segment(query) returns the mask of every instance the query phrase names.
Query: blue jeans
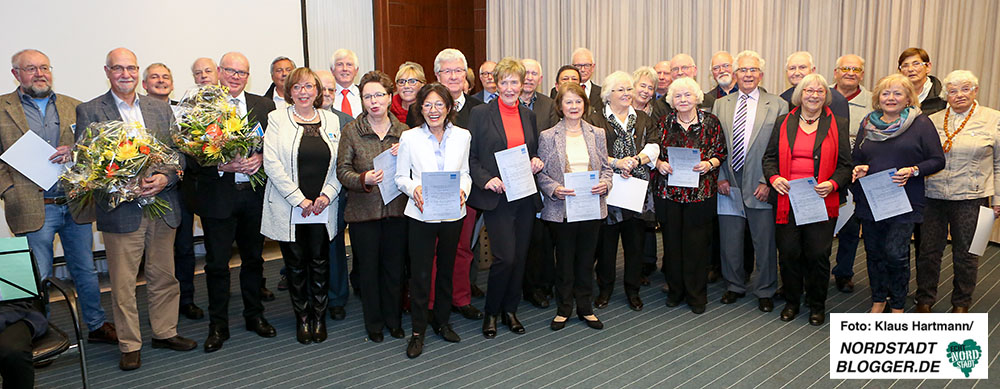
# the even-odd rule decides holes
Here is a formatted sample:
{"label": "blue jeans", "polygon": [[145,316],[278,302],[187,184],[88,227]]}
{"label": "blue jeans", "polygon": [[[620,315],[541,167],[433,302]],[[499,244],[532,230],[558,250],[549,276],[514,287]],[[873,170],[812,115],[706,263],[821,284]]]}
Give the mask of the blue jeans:
{"label": "blue jeans", "polygon": [[346,250],[344,236],[344,231],[346,228],[346,223],[344,220],[344,212],[346,205],[346,188],[340,195],[338,203],[338,222],[336,235],[330,243],[329,253],[330,261],[328,300],[328,306],[332,307],[339,306],[345,306],[349,297],[348,272],[346,258]]}
{"label": "blue jeans", "polygon": [[860,223],[856,217],[852,215],[839,232],[837,236],[838,240],[838,249],[836,257],[836,264],[831,273],[837,278],[852,278],[854,274],[853,268],[856,257],[857,249],[859,241]]}
{"label": "blue jeans", "polygon": [[83,320],[91,331],[98,329],[106,320],[105,313],[101,305],[98,278],[93,258],[93,238],[92,223],[77,224],[73,219],[67,205],[46,204],[45,209],[45,220],[43,226],[37,231],[19,235],[26,237],[39,269],[40,277],[44,280],[53,274],[53,245],[55,234],[59,234],[67,267],[74,281],[83,316]]}
{"label": "blue jeans", "polygon": [[903,309],[908,291],[908,286],[910,274],[910,240],[914,227],[913,223],[876,222],[861,220],[862,227],[865,232],[864,238],[872,297],[874,303],[886,302],[888,296],[891,309]]}

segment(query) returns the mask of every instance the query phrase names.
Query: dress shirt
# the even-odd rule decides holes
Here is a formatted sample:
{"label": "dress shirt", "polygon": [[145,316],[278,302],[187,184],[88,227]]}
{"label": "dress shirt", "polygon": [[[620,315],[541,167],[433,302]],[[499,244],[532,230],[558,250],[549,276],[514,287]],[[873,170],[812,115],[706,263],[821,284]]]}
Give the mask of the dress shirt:
{"label": "dress shirt", "polygon": [[[59,146],[60,128],[60,122],[57,109],[55,104],[56,94],[52,92],[47,98],[37,99],[24,95],[18,87],[17,93],[20,98],[26,121],[30,130],[34,132],[46,142],[54,148]],[[43,196],[48,198],[63,197],[63,192],[57,182],[45,191]]]}
{"label": "dress shirt", "polygon": [[918,97],[918,101],[922,102],[927,99],[932,88],[933,84],[929,75],[925,80]]}
{"label": "dress shirt", "polygon": [[581,84],[585,91],[586,98],[589,98],[592,88],[593,84],[591,79],[586,82]]}
{"label": "dress shirt", "polygon": [[359,116],[363,110],[359,91],[356,85],[351,85],[347,88],[342,87],[341,85],[337,84],[334,99],[335,97],[333,108],[339,110],[343,103],[344,95],[342,91],[346,89],[348,92],[346,97],[351,108],[351,112],[355,118]]}
{"label": "dress shirt", "polygon": [[464,106],[466,102],[466,98],[464,93],[463,93],[456,99],[454,99],[454,111],[456,112],[461,111]]}
{"label": "dress shirt", "polygon": [[123,122],[130,123],[136,122],[145,127],[145,123],[138,103],[139,95],[135,94],[131,104],[126,102],[118,97],[116,93],[111,93]]}
{"label": "dress shirt", "polygon": [[488,103],[494,99],[498,96],[498,92],[496,91],[490,93],[484,90],[483,97],[484,95],[484,103]]}
{"label": "dress shirt", "polygon": [[287,104],[284,98],[285,97],[279,97],[277,91],[275,90],[273,94],[273,95],[272,99],[276,107],[276,111],[278,109],[284,108]]}
{"label": "dress shirt", "polygon": [[[229,96],[228,97],[229,102],[237,106],[237,109],[240,116],[245,116],[248,111],[245,94],[245,90],[235,97]],[[248,182],[250,181],[249,177],[245,174],[241,173],[234,173],[234,182],[239,183]],[[219,171],[220,178],[225,172]]]}
{"label": "dress shirt", "polygon": [[537,95],[535,93],[531,93],[530,97],[527,102],[526,100],[525,102],[523,98],[519,97],[520,102],[526,107],[530,110],[534,110],[533,109],[534,104],[537,99]]}
{"label": "dress shirt", "polygon": [[[759,88],[755,88],[751,93],[746,94],[739,90],[737,99],[736,108],[738,110],[739,104],[739,100],[744,95],[748,95],[749,97],[746,101],[747,111],[743,139],[743,150],[748,151],[750,146],[749,142],[752,137],[758,103],[760,99],[760,92]],[[735,110],[734,115],[733,131],[735,132]],[[733,145],[733,149],[736,149],[736,145]]]}
{"label": "dress shirt", "polygon": [[[440,143],[433,135],[426,124],[403,132],[400,137],[395,181],[400,191],[410,197],[404,211],[405,215],[415,220],[434,223],[439,221],[424,221],[422,213],[412,199],[415,189],[421,185],[421,176],[424,171],[459,171],[460,177],[460,187],[467,195],[471,192],[472,182],[469,170],[469,150],[471,139],[469,131],[448,123]],[[465,216],[466,207],[462,207],[460,218]]]}

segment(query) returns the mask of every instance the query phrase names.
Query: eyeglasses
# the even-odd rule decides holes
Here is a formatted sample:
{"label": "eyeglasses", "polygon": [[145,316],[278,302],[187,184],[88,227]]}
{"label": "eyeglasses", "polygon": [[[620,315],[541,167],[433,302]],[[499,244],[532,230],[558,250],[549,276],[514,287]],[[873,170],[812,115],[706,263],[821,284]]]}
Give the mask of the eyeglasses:
{"label": "eyeglasses", "polygon": [[589,69],[593,67],[595,65],[592,63],[583,63],[579,64],[573,64],[574,67],[578,69]]}
{"label": "eyeglasses", "polygon": [[291,88],[293,92],[297,92],[303,90],[307,92],[309,92],[313,91],[316,87],[314,84],[310,83],[305,83],[307,84],[296,84],[291,87],[293,88]]}
{"label": "eyeglasses", "polygon": [[479,75],[483,77],[488,76],[492,77],[493,76],[493,72],[486,71],[482,71],[478,73],[480,74]]}
{"label": "eyeglasses", "polygon": [[865,70],[861,67],[841,66],[843,67],[839,67],[836,69],[840,71],[843,73],[852,73],[859,74],[863,72]]}
{"label": "eyeglasses", "polygon": [[383,92],[375,92],[377,93],[367,94],[363,95],[362,98],[364,100],[380,99],[388,95],[387,93]]}
{"label": "eyeglasses", "polygon": [[684,66],[677,67],[673,67],[669,70],[674,73],[681,72],[686,72],[691,69],[695,67],[691,65],[686,65]]}
{"label": "eyeglasses", "polygon": [[964,95],[968,95],[969,94],[977,89],[977,87],[971,86],[966,86],[959,89],[949,89],[947,90],[947,94],[951,96],[955,96],[960,94]]}
{"label": "eyeglasses", "polygon": [[725,63],[723,64],[711,66],[713,67],[711,69],[714,73],[723,69],[731,69],[732,65],[729,63]]}
{"label": "eyeglasses", "polygon": [[905,63],[899,66],[899,70],[917,69],[921,69],[929,64],[928,62],[923,62],[916,61],[909,63]]}
{"label": "eyeglasses", "polygon": [[816,89],[803,89],[803,94],[808,95],[825,95],[826,91],[826,89],[820,88]]}
{"label": "eyeglasses", "polygon": [[396,84],[400,86],[411,85],[415,85],[422,82],[423,81],[414,78],[411,78],[407,79],[402,79],[396,80]]}
{"label": "eyeglasses", "polygon": [[439,111],[444,111],[447,105],[443,102],[437,102],[435,103],[423,103],[422,107],[424,111],[429,111],[433,108],[435,108]]}
{"label": "eyeglasses", "polygon": [[228,75],[232,77],[239,77],[243,78],[248,77],[250,73],[247,71],[239,70],[231,68],[226,67],[221,69]]}
{"label": "eyeglasses", "polygon": [[139,67],[135,65],[121,66],[123,65],[115,65],[108,68],[114,73],[121,73],[125,71],[129,73],[137,73],[139,69]]}
{"label": "eyeglasses", "polygon": [[737,67],[736,72],[741,73],[748,73],[755,74],[760,73],[761,69],[757,67],[741,67],[743,68],[738,68]]}
{"label": "eyeglasses", "polygon": [[15,67],[15,69],[31,74],[36,73],[34,72],[39,71],[42,73],[50,73],[53,68],[49,65],[44,65],[38,66],[30,65],[26,67]]}
{"label": "eyeglasses", "polygon": [[463,75],[465,74],[466,70],[462,68],[453,68],[451,69],[442,69],[437,73],[444,75],[460,74]]}

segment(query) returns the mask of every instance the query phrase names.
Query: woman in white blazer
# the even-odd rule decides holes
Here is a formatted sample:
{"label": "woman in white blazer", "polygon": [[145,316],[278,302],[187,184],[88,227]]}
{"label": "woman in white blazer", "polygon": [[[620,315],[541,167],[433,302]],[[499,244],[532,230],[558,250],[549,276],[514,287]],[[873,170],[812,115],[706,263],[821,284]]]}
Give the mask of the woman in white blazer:
{"label": "woman in white blazer", "polygon": [[[452,330],[449,320],[451,306],[453,266],[465,212],[464,204],[472,184],[469,168],[469,151],[471,136],[467,130],[453,125],[453,100],[447,89],[439,83],[432,83],[421,88],[414,103],[421,111],[417,121],[420,125],[402,133],[400,138],[395,179],[398,188],[409,197],[403,214],[408,217],[409,229],[408,235],[411,266],[410,292],[411,306],[412,336],[408,342],[407,357],[414,358],[421,354],[425,332],[428,322],[428,305],[432,268],[436,255],[435,302],[433,315],[430,322],[435,332],[450,342],[458,342],[461,338]],[[428,220],[423,213],[422,172],[458,171],[460,184],[460,217],[448,220]]]}
{"label": "woman in white blazer", "polygon": [[[320,109],[322,102],[322,85],[317,75],[307,68],[297,68],[289,75],[286,84],[286,96],[291,96],[294,104],[283,109],[275,110],[268,115],[268,129],[264,137],[264,168],[268,178],[263,209],[261,233],[278,242],[288,271],[289,291],[297,320],[296,337],[300,343],[321,342],[326,339],[325,315],[328,297],[329,243],[337,225],[337,204],[342,187],[336,176],[335,165],[340,134],[340,124],[336,114]],[[292,219],[307,217],[318,218],[310,224],[296,224]],[[332,209],[323,216],[328,207]]]}

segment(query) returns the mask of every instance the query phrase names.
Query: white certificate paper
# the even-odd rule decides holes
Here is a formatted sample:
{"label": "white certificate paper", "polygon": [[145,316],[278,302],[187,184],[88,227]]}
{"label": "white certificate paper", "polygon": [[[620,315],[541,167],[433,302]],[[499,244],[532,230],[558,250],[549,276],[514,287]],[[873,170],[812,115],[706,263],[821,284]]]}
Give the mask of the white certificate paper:
{"label": "white certificate paper", "polygon": [[701,174],[692,169],[701,162],[701,155],[700,150],[692,148],[668,147],[667,152],[669,163],[673,171],[668,177],[668,185],[672,186],[681,187],[697,188]]}
{"label": "white certificate paper", "polygon": [[528,196],[537,193],[534,178],[531,168],[529,155],[525,144],[498,152],[494,154],[500,173],[500,177],[503,182],[505,188],[505,192],[508,202],[520,199]]}
{"label": "white certificate paper", "polygon": [[855,209],[855,205],[852,192],[848,191],[847,190],[846,203],[839,208],[838,217],[834,232],[834,236],[838,236],[839,232],[846,224],[853,215]]}
{"label": "white certificate paper", "polygon": [[460,179],[460,173],[456,171],[444,171],[442,172],[422,172],[421,178],[423,205],[422,217],[424,221],[451,220],[461,218]]}
{"label": "white certificate paper", "polygon": [[724,195],[718,192],[717,199],[717,214],[722,215],[746,217],[742,196],[739,187],[730,185],[730,195]]}
{"label": "white certificate paper", "polygon": [[799,179],[788,181],[790,188],[788,194],[796,225],[803,225],[830,220],[829,219],[824,200],[816,192],[814,188],[817,184],[816,178],[812,177],[807,177]]}
{"label": "white certificate paper", "polygon": [[983,255],[987,246],[992,231],[994,220],[995,220],[993,210],[988,207],[980,207],[977,224],[974,236],[970,246],[969,253],[979,256]]}
{"label": "white certificate paper", "polygon": [[391,149],[387,149],[373,159],[374,170],[383,170],[383,179],[378,185],[382,198],[384,204],[387,204],[401,194],[394,180],[396,169],[396,156],[392,155]]}
{"label": "white certificate paper", "polygon": [[600,219],[600,196],[591,193],[592,188],[599,183],[599,171],[585,171],[587,172],[564,173],[564,187],[574,190],[575,195],[571,196],[566,196],[565,202],[567,222],[573,222]]}
{"label": "white certificate paper", "polygon": [[871,209],[872,214],[875,221],[879,221],[910,212],[912,211],[911,205],[905,192],[905,188],[891,181],[892,176],[896,171],[895,167],[875,173],[870,173],[859,179],[865,196]]}
{"label": "white certificate paper", "polygon": [[305,217],[302,216],[303,209],[300,207],[294,207],[292,210],[292,224],[326,224],[329,219],[329,211],[330,207],[325,207],[323,211],[319,214],[314,214],[310,213]]}
{"label": "white certificate paper", "polygon": [[618,174],[613,174],[612,188],[607,197],[607,204],[641,213],[643,209],[644,202],[646,198],[646,191],[648,187],[648,181],[633,177],[625,178]]}
{"label": "white certificate paper", "polygon": [[63,164],[56,164],[49,161],[49,157],[55,153],[56,149],[49,144],[34,132],[29,130],[23,135],[0,156],[2,160],[43,189],[48,190],[56,183],[64,168]]}

